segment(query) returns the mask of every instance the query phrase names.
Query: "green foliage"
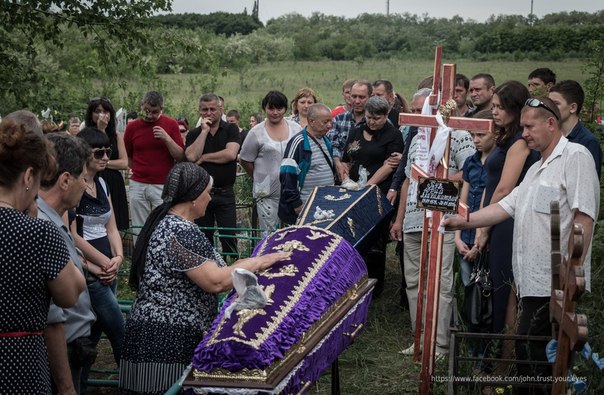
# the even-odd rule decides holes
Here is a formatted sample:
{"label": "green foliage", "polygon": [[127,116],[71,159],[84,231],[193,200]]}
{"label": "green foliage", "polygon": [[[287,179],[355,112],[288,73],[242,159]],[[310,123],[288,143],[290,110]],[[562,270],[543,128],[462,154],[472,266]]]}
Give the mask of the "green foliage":
{"label": "green foliage", "polygon": [[166,27],[184,29],[204,29],[215,34],[220,35],[230,36],[238,34],[246,35],[251,33],[255,30],[263,27],[263,25],[258,19],[257,15],[249,15],[245,12],[239,14],[235,14],[223,12],[216,12],[208,14],[199,14],[189,13],[179,14],[159,15],[151,18],[151,21]]}
{"label": "green foliage", "polygon": [[593,38],[604,37],[604,23],[599,25],[579,26],[542,25],[528,26],[522,26],[511,29],[507,26],[501,26],[484,33],[476,40],[474,48],[478,51],[484,53],[511,53],[515,52],[526,53],[532,53],[544,60],[549,60],[565,58],[569,52],[579,53],[585,56],[589,54],[589,50],[586,44]]}
{"label": "green foliage", "polygon": [[588,59],[585,66],[585,70],[589,76],[584,83],[584,87],[586,95],[584,106],[584,112],[587,114],[586,121],[591,124],[599,114],[598,108],[601,112],[604,99],[604,34],[599,39],[589,41],[588,46],[590,50]]}
{"label": "green foliage", "polygon": [[117,57],[129,58],[132,64],[138,60],[131,54],[129,48],[140,45],[150,45],[145,36],[143,28],[148,17],[158,10],[170,10],[171,1],[159,0],[144,0],[133,2],[125,0],[114,1],[108,0],[84,2],[74,0],[52,1],[15,1],[4,1],[0,13],[0,59],[0,100],[16,108],[41,106],[48,102],[48,94],[57,99],[56,90],[60,88],[56,86],[57,78],[72,78],[55,59],[53,53],[71,43],[64,32],[72,28],[78,31],[76,39],[83,38],[87,40],[88,50],[83,55],[88,56],[90,52],[95,53],[101,62],[108,62]]}

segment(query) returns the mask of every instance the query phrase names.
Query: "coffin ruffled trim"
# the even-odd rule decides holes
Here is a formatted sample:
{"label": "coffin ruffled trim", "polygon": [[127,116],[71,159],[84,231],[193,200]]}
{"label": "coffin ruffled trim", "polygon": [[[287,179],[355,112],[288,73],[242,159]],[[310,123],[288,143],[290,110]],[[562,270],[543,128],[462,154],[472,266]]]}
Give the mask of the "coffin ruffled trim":
{"label": "coffin ruffled trim", "polygon": [[[297,266],[306,267],[299,275],[298,283],[292,288],[284,303],[279,304],[280,310],[272,313],[266,312],[268,322],[273,314],[273,325],[256,325],[252,328],[246,327],[246,334],[255,340],[241,339],[235,335],[223,336],[222,331],[227,332],[232,321],[226,322],[224,311],[232,302],[236,295],[231,295],[224,305],[219,315],[214,322],[211,329],[196,349],[193,360],[193,367],[202,372],[211,372],[217,369],[232,372],[245,372],[244,376],[262,378],[267,376],[267,371],[275,361],[284,359],[292,346],[299,342],[325,314],[329,313],[334,305],[362,279],[366,276],[366,267],[361,257],[351,245],[340,237],[328,231],[313,227],[304,226],[286,228],[274,233],[256,248],[254,255],[268,253],[287,243],[324,234],[329,235],[307,243],[310,249],[321,248],[311,254],[317,256],[310,265],[306,262],[299,263],[298,259],[309,258],[308,254],[295,250],[292,260]],[[259,275],[259,284],[267,286],[275,282]],[[279,263],[276,265],[284,265],[288,263]]]}

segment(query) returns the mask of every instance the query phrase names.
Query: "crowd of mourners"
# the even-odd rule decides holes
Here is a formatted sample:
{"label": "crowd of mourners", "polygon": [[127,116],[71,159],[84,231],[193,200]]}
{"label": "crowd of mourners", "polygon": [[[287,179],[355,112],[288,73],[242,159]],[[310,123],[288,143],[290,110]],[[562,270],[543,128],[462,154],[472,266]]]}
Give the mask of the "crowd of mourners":
{"label": "crowd of mourners", "polygon": [[[220,253],[238,254],[235,182],[239,168],[250,176],[259,229],[269,232],[294,223],[314,188],[345,184],[366,176],[366,184],[377,186],[392,204],[397,215],[376,232],[375,241],[363,255],[370,277],[378,280],[373,297],[383,293],[387,242],[396,241],[402,276],[399,305],[408,312],[412,329],[423,323],[416,321],[424,224],[445,227],[435,357],[438,362],[448,353],[450,324],[454,300],[454,271],[458,271],[464,286],[472,281],[480,257],[487,257],[492,284],[493,319],[487,324],[467,325],[471,332],[550,336],[549,299],[551,290],[549,200],[560,201],[562,240],[567,240],[573,221],[584,225],[587,249],[583,253],[588,289],[591,239],[599,208],[599,180],[602,157],[599,139],[580,122],[584,93],[580,84],[571,80],[558,81],[551,70],[543,67],[530,73],[527,84],[511,80],[498,85],[490,74],[456,75],[453,99],[457,108],[452,116],[494,120],[495,132],[454,130],[451,134],[448,179],[462,182],[461,201],[469,205],[470,221],[451,215],[441,225],[424,221],[425,211],[417,206],[417,180],[411,175],[412,164],[424,168],[429,160],[429,129],[399,125],[399,113],[431,114],[432,78],[424,79],[409,102],[395,91],[391,81],[346,80],[342,86],[343,104],[329,109],[309,86],[299,90],[290,102],[282,91],[269,91],[261,102],[262,113],[250,115],[249,130],[243,130],[238,110],[225,111],[225,99],[211,92],[199,97],[199,118],[194,126],[185,117],[164,115],[164,97],[154,90],[142,97],[140,111],[128,114],[122,131],[113,103],[106,97],[91,98],[82,121],[74,116],[62,131],[25,110],[6,115],[0,123],[0,304],[0,393],[84,394],[101,335],[106,334],[119,370],[119,394],[162,394],[176,382],[192,359],[193,351],[217,314],[217,294],[232,288],[231,272],[237,267],[259,272],[288,257],[288,252],[241,259],[228,266]],[[513,349],[497,343],[472,342],[467,353],[477,358],[476,371],[485,375],[502,373],[498,364],[479,362],[491,356],[546,361],[544,343],[518,341]],[[116,297],[117,276],[124,261],[123,233],[135,229],[129,281],[138,294],[125,320]],[[517,364],[516,373],[532,377],[552,375],[548,365]],[[220,246],[214,246],[214,227],[220,228]],[[399,352],[408,356],[416,354],[414,344]]]}

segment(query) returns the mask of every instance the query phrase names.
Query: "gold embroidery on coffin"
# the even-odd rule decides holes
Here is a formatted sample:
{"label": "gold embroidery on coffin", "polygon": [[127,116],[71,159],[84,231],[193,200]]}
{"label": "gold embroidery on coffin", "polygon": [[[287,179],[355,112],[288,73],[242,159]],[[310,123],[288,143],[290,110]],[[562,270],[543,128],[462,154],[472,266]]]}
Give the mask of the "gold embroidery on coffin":
{"label": "gold embroidery on coffin", "polygon": [[351,196],[351,195],[347,193],[338,197],[337,197],[333,195],[326,195],[325,198],[326,200],[331,201],[340,201],[345,200],[350,198]]}
{"label": "gold embroidery on coffin", "polygon": [[329,234],[325,233],[322,233],[311,229],[311,235],[307,235],[306,238],[310,240],[316,240],[320,238],[329,237]]}
{"label": "gold embroidery on coffin", "polygon": [[347,224],[351,233],[353,237],[356,237],[356,233],[354,227],[354,221],[352,218],[348,217],[347,220]]}
{"label": "gold embroidery on coffin", "polygon": [[[244,309],[237,312],[238,320],[233,326],[233,332],[238,336],[243,338],[247,337],[243,330],[243,326],[247,323],[253,318],[258,315],[266,315],[266,310],[257,308],[259,309]],[[275,285],[271,284],[264,288],[263,290],[265,293],[267,300],[266,305],[272,305],[274,301],[271,299],[275,289]]]}
{"label": "gold embroidery on coffin", "polygon": [[[235,336],[231,336],[226,338],[216,339],[221,332],[227,320],[223,317],[219,323],[211,338],[207,342],[208,346],[221,342],[230,340],[249,345],[257,349],[275,330],[279,326],[283,319],[291,310],[300,298],[303,292],[337,247],[341,238],[334,235],[334,239],[330,242],[321,254],[314,260],[313,264],[294,288],[289,296],[285,299],[285,303],[280,310],[276,311],[274,316],[267,320],[267,326],[260,328],[259,332],[255,333],[255,339],[246,340]],[[258,254],[261,256],[266,246],[266,240]]]}
{"label": "gold embroidery on coffin", "polygon": [[268,278],[275,278],[288,276],[289,277],[293,277],[298,271],[297,267],[293,264],[288,264],[279,269],[278,273],[273,273],[267,271],[262,272],[257,275]]}
{"label": "gold embroidery on coffin", "polygon": [[318,321],[314,324],[305,332],[300,340],[291,348],[285,352],[283,359],[279,360],[264,370],[256,369],[248,369],[246,368],[234,373],[225,369],[215,369],[211,372],[207,372],[193,369],[193,375],[195,379],[204,380],[210,379],[213,380],[237,380],[251,382],[265,382],[268,377],[277,369],[286,364],[293,357],[297,354],[305,351],[305,343],[308,339],[312,338],[325,322],[329,321],[330,317],[337,312],[344,303],[348,300],[356,300],[358,297],[358,291],[368,280],[368,276],[363,276],[356,284],[340,297],[340,299],[326,310]]}
{"label": "gold embroidery on coffin", "polygon": [[278,241],[280,241],[284,239],[289,233],[295,232],[295,229],[291,229],[279,233],[279,235],[273,240]]}
{"label": "gold embroidery on coffin", "polygon": [[301,241],[297,240],[291,240],[281,244],[274,247],[273,246],[273,250],[286,252],[290,252],[294,250],[305,251],[305,252],[310,251]]}
{"label": "gold embroidery on coffin", "polygon": [[378,208],[378,212],[380,216],[383,216],[383,210],[382,201],[379,188],[376,187],[376,197]]}

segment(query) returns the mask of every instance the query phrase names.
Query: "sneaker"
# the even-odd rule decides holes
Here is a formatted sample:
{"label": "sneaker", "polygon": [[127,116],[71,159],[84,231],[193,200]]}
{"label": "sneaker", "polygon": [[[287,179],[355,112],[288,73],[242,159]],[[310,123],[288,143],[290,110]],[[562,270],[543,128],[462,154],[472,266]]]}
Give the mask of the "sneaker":
{"label": "sneaker", "polygon": [[401,351],[398,352],[403,355],[413,356],[415,352],[414,345],[415,344],[411,344],[409,347]]}

